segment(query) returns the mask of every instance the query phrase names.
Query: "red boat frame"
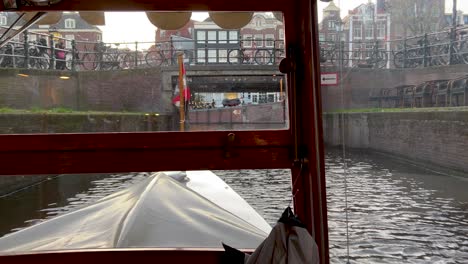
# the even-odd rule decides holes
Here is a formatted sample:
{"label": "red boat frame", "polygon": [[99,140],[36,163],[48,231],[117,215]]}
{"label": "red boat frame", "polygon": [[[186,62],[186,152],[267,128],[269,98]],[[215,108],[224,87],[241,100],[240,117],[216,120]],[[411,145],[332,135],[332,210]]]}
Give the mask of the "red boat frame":
{"label": "red boat frame", "polygon": [[[240,0],[227,2],[219,0],[188,0],[168,1],[146,0],[96,0],[92,1],[74,0],[63,0],[59,3],[46,7],[20,7],[24,11],[91,11],[95,10],[116,11],[182,11],[283,11],[287,56],[291,62],[285,69],[287,73],[290,129],[284,130],[204,132],[95,133],[83,134],[0,135],[0,175],[25,174],[88,173],[177,170],[290,168],[292,172],[294,203],[295,212],[305,224],[315,239],[319,248],[321,263],[329,263],[327,218],[321,112],[317,12],[317,0],[291,0],[286,3],[282,0]],[[182,262],[194,261],[206,263],[217,263],[220,254],[218,250],[171,249],[113,250],[96,250],[17,254],[0,256],[0,263],[56,263],[128,262],[140,260]]]}

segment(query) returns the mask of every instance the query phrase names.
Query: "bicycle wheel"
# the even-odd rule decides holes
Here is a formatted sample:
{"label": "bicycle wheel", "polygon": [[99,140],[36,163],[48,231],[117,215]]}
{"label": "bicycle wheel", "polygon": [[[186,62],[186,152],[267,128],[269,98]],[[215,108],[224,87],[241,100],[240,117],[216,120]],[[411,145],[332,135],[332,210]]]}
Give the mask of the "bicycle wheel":
{"label": "bicycle wheel", "polygon": [[263,65],[270,64],[272,60],[271,52],[269,50],[265,49],[259,49],[255,52],[254,56],[254,60],[256,64]]}
{"label": "bicycle wheel", "polygon": [[47,53],[43,53],[40,58],[37,58],[36,60],[36,64],[38,69],[49,69],[50,61],[50,57]]}
{"label": "bicycle wheel", "polygon": [[229,64],[242,64],[244,61],[244,57],[245,59],[244,53],[241,51],[243,50],[233,49],[235,50],[230,50],[228,53],[227,59]]}
{"label": "bicycle wheel", "polygon": [[460,45],[460,47],[458,51],[458,55],[460,59],[460,61],[464,64],[468,64],[468,46],[466,42],[461,42]]}
{"label": "bicycle wheel", "polygon": [[405,56],[404,52],[398,51],[400,52],[396,52],[393,56],[393,58],[394,66],[397,68],[404,68],[405,66]]}
{"label": "bicycle wheel", "polygon": [[164,60],[160,52],[156,51],[149,51],[145,56],[145,60],[147,64],[148,65],[152,67],[160,66]]}
{"label": "bicycle wheel", "polygon": [[[340,53],[342,54],[335,52],[333,52],[330,57],[330,59],[331,63],[335,66],[340,66],[347,67],[349,63],[349,56],[346,51],[344,51]],[[341,64],[339,58],[341,55]]]}
{"label": "bicycle wheel", "polygon": [[382,50],[379,50],[376,55],[376,58],[374,58],[374,63],[373,67],[375,68],[379,68],[380,69],[385,68],[387,64],[388,58],[387,52]]}
{"label": "bicycle wheel", "polygon": [[[39,54],[31,52],[30,57],[28,63],[28,67],[32,69],[49,69],[50,58],[48,54],[47,53]],[[22,63],[24,64],[23,67],[25,67],[26,62],[23,58]],[[58,62],[60,61],[56,61],[56,63]]]}
{"label": "bicycle wheel", "polygon": [[130,53],[127,53],[123,58],[123,59],[121,63],[120,68],[125,69],[131,69],[136,68],[135,62],[135,58],[134,54]]}

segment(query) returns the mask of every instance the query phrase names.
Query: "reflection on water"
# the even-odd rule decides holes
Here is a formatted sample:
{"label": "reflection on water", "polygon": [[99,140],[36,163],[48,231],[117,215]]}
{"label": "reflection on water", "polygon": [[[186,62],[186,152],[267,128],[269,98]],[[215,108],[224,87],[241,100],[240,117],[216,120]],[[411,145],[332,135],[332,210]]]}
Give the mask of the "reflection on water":
{"label": "reflection on water", "polygon": [[448,176],[439,175],[418,169],[408,165],[389,160],[385,157],[377,157],[364,154],[354,153],[347,160],[348,169],[345,175],[341,160],[335,153],[328,153],[326,158],[330,251],[332,263],[344,263],[346,259],[346,237],[345,196],[344,188],[346,175],[348,201],[350,263],[464,263],[468,258],[468,192],[467,194],[468,181]]}
{"label": "reflection on water", "polygon": [[[330,150],[326,156],[330,254],[332,263],[346,263],[346,236],[345,199],[344,185],[346,176],[348,191],[349,237],[350,263],[465,263],[468,256],[468,180],[435,174],[379,156],[353,152],[347,157],[348,171],[344,173],[341,156],[338,151]],[[122,189],[143,179],[148,174],[142,173],[133,174],[91,175],[72,175],[62,176],[8,197],[0,198],[0,235],[31,224],[75,209],[91,203],[109,194]],[[290,170],[242,170],[240,171],[214,171],[224,180],[263,216],[270,224],[274,224],[286,206],[290,205]]]}
{"label": "reflection on water", "polygon": [[0,237],[9,233],[40,222],[58,215],[75,210],[79,208],[92,203],[108,195],[125,188],[136,182],[140,181],[147,174],[143,173],[135,173],[131,174],[104,174],[62,175],[6,197],[0,198]]}

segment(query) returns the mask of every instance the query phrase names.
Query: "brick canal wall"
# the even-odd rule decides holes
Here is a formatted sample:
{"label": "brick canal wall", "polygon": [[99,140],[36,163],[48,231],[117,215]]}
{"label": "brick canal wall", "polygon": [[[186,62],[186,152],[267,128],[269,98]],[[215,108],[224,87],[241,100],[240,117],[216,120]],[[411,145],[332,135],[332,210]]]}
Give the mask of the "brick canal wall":
{"label": "brick canal wall", "polygon": [[[155,131],[170,131],[176,129],[175,125],[179,123],[174,115],[135,114],[127,113],[92,114],[74,113],[59,114],[7,113],[2,113],[0,116],[0,134],[11,134],[15,133],[19,134],[30,133],[69,133],[92,132],[132,132]],[[38,183],[47,179],[52,175],[4,175],[0,177],[0,197],[7,194]]]}
{"label": "brick canal wall", "polygon": [[333,113],[325,114],[323,118],[324,134],[325,143],[330,146],[339,146],[343,144],[342,130],[344,126],[344,142],[347,147],[373,150],[389,154],[393,156],[408,160],[429,168],[463,175],[468,177],[468,109],[457,111],[407,112],[361,113],[349,113],[345,114]]}
{"label": "brick canal wall", "polygon": [[[160,69],[151,69],[142,69],[115,71],[96,71],[68,72],[70,79],[64,80],[59,78],[63,73],[59,71],[39,70],[0,69],[0,108],[5,107],[17,109],[25,109],[38,108],[45,109],[61,107],[76,110],[107,111],[150,112],[171,112],[170,98],[173,91],[162,91],[162,75]],[[18,76],[19,73],[27,73],[29,77]]]}

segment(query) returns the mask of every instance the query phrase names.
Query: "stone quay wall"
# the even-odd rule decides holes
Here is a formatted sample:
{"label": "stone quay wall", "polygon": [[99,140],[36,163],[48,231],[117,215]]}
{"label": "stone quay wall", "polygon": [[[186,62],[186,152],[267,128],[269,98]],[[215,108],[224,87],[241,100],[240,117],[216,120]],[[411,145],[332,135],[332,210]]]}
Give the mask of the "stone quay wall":
{"label": "stone quay wall", "polygon": [[447,172],[468,177],[468,109],[458,111],[441,111],[397,112],[357,113],[328,113],[323,115],[324,142],[330,146],[340,146],[344,143],[346,147],[372,150],[384,153],[413,162],[432,169],[441,169]]}

